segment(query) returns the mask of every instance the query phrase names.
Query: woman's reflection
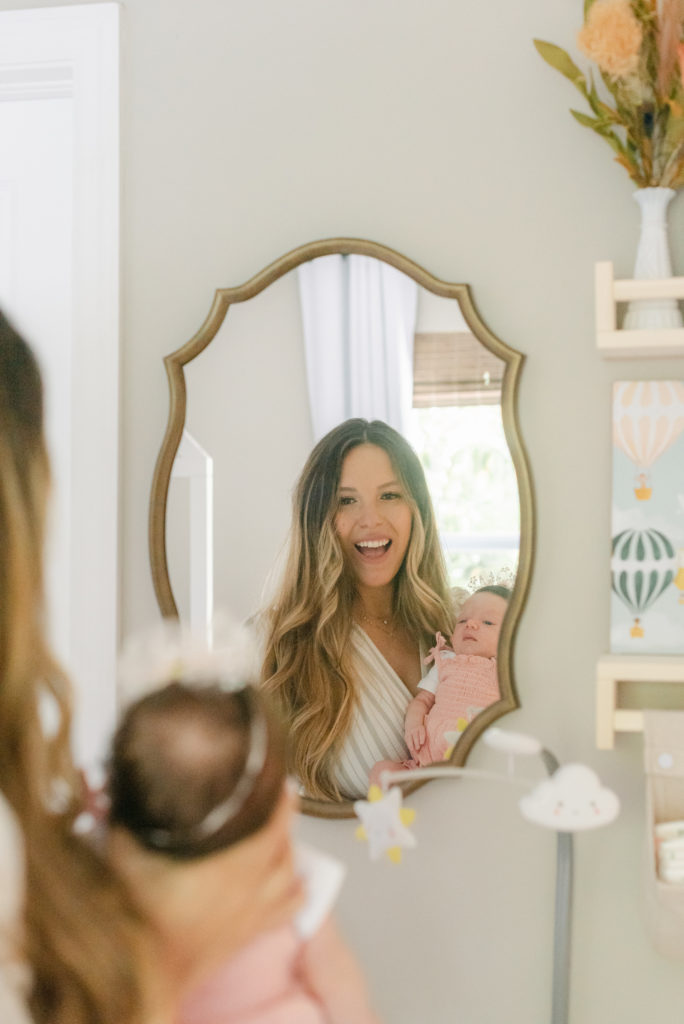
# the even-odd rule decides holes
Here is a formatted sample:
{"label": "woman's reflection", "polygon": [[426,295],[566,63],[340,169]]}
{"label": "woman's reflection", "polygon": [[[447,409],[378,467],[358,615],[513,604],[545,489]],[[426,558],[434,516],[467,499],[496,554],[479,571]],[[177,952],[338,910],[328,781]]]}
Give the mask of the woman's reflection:
{"label": "woman's reflection", "polygon": [[402,436],[383,422],[352,419],[331,430],[313,449],[296,487],[289,552],[278,594],[265,615],[266,647],[263,671],[264,687],[277,697],[289,725],[292,769],[309,797],[336,800],[366,796],[370,769],[381,759],[403,760],[410,756],[404,738],[404,716],[424,672],[423,657],[437,631],[452,635],[454,611],[430,498],[420,460]]}

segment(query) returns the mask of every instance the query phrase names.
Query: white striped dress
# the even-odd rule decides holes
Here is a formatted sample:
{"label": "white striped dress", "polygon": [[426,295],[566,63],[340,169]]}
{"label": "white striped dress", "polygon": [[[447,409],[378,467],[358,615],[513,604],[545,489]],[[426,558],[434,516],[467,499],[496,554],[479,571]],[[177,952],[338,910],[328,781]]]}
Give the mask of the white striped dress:
{"label": "white striped dress", "polygon": [[346,739],[341,749],[334,773],[335,780],[344,798],[353,799],[366,798],[368,790],[368,776],[371,769],[378,761],[388,759],[400,761],[410,756],[404,740],[404,723],[407,706],[413,695],[361,627],[355,622],[352,627],[353,667],[359,686],[359,698]]}

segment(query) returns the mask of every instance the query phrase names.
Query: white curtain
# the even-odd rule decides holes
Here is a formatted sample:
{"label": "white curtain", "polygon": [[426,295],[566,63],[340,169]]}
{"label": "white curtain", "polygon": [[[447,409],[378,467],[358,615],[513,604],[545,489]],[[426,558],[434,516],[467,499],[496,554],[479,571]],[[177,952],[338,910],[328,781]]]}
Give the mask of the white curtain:
{"label": "white curtain", "polygon": [[308,387],[314,436],[316,442],[334,426],[351,417],[383,420],[402,433],[406,433],[408,416],[412,403],[413,375],[413,349],[417,304],[417,284],[403,273],[375,258],[357,255],[334,254],[316,259],[299,267],[298,272],[303,321]]}

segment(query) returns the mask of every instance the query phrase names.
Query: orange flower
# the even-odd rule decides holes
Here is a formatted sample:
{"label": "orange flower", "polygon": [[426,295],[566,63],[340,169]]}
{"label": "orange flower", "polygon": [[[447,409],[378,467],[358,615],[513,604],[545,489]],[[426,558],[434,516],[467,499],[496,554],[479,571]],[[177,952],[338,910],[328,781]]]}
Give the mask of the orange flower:
{"label": "orange flower", "polygon": [[577,41],[580,50],[597,64],[602,71],[613,77],[624,77],[634,72],[638,66],[640,49],[642,42],[642,27],[632,10],[629,0],[598,0],[591,7],[585,24],[578,34]]}

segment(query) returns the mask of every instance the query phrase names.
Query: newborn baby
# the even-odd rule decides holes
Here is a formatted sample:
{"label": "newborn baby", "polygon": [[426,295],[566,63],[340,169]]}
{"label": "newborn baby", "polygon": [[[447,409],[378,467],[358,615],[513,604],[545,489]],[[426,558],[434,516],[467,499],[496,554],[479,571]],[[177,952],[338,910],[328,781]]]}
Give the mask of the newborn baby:
{"label": "newborn baby", "polygon": [[461,733],[480,711],[500,698],[496,656],[501,626],[507,609],[510,590],[497,585],[480,588],[465,601],[459,613],[449,648],[440,633],[426,661],[435,661],[432,669],[419,683],[417,696],[409,703],[405,720],[405,737],[411,758],[401,762],[382,761],[375,764],[370,776],[370,783],[379,783],[381,771],[408,769],[427,765],[444,759],[453,743],[453,737],[446,734]]}

